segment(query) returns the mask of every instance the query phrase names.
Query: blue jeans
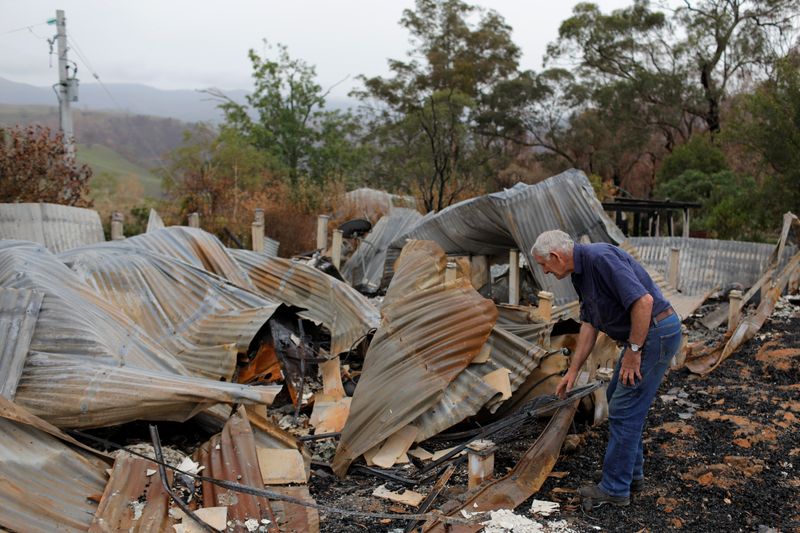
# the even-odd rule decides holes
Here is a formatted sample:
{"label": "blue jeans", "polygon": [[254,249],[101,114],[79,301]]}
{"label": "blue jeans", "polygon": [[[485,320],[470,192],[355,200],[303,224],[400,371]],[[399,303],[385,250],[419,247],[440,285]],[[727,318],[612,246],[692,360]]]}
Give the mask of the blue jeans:
{"label": "blue jeans", "polygon": [[622,357],[618,361],[611,381],[606,392],[609,405],[609,441],[604,460],[602,480],[599,485],[604,492],[613,496],[629,496],[631,480],[644,478],[644,465],[642,436],[647,413],[653,401],[671,359],[679,351],[681,340],[680,318],[674,313],[660,322],[652,321],[642,352],[640,371],[642,378],[630,386],[618,382]]}

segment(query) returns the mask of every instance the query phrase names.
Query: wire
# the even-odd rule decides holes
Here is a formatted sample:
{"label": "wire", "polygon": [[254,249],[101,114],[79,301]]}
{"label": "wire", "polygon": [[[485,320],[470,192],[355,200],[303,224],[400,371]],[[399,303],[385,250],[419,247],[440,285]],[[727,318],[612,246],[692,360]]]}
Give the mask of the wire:
{"label": "wire", "polygon": [[[76,39],[72,35],[68,35],[67,40],[78,57],[109,98],[118,111],[122,113],[126,113],[125,109],[117,100],[97,73],[84,53]],[[166,171],[166,167],[162,159],[153,148],[146,136],[140,136],[140,140],[142,141],[144,146],[158,166],[162,171]]]}
{"label": "wire", "polygon": [[85,433],[79,430],[72,429],[65,432],[88,439],[151,461],[157,465],[161,465],[174,471],[191,477],[197,480],[208,482],[233,491],[267,498],[271,500],[282,501],[323,511],[328,513],[346,516],[358,516],[379,519],[406,520],[414,519],[421,520],[436,519],[455,524],[472,524],[471,520],[445,516],[439,513],[409,514],[383,513],[366,512],[340,508],[314,503],[277,492],[201,475],[183,471],[161,460],[133,450],[108,440]]}
{"label": "wire", "polygon": [[33,32],[32,28],[48,24],[46,21],[41,23],[33,24],[10,30],[0,33],[0,36],[3,36],[22,31],[29,30],[31,33],[40,38],[44,38],[37,35]]}

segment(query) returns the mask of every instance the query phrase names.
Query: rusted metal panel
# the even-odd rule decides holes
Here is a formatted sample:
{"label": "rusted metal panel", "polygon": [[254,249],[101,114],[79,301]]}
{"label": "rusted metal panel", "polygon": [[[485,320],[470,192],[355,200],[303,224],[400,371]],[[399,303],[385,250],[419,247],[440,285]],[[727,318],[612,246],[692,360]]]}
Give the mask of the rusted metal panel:
{"label": "rusted metal panel", "polygon": [[[254,438],[247,418],[242,411],[237,411],[230,418],[221,432],[202,445],[194,454],[194,460],[205,467],[203,474],[208,477],[229,481],[253,487],[263,487],[262,476],[259,467]],[[269,502],[266,498],[231,491],[203,480],[203,503],[205,507],[224,506],[228,507],[228,520],[236,522],[235,531],[245,531],[244,522],[249,519],[256,519],[260,523],[263,518],[271,521],[271,531],[277,531],[275,517]]]}
{"label": "rusted metal panel", "polygon": [[6,419],[0,418],[0,512],[0,527],[10,531],[50,533],[54,531],[86,532],[98,506],[89,497],[99,498],[106,484],[105,469],[109,467],[106,462],[65,444],[48,434],[28,425]]}
{"label": "rusted metal panel", "polygon": [[37,320],[43,297],[41,293],[35,291],[10,289],[0,287],[0,338],[2,342],[0,346],[0,396],[13,401]]}
{"label": "rusted metal panel", "polygon": [[468,253],[493,256],[507,254],[509,248],[517,248],[524,256],[539,289],[554,292],[556,304],[560,305],[578,299],[569,279],[559,280],[545,274],[530,256],[530,250],[539,234],[547,230],[562,229],[577,239],[586,236],[593,242],[623,242],[624,236],[604,211],[587,177],[583,172],[572,169],[533,185],[519,183],[509,189],[455,204],[424,220],[393,243],[392,248],[402,248],[406,239],[423,239],[435,241],[448,253]]}
{"label": "rusted metal panel", "polygon": [[114,244],[78,248],[59,256],[80,278],[106,300],[121,310],[163,347],[178,358],[193,375],[216,379],[231,380],[235,366],[237,353],[246,354],[255,335],[271,316],[279,304],[236,286],[206,271],[169,257],[140,249],[134,249]]}
{"label": "rusted metal panel", "polygon": [[[540,436],[528,450],[512,471],[505,476],[485,485],[465,501],[449,506],[448,516],[457,516],[462,509],[471,513],[502,509],[514,509],[539,490],[556,462],[562,445],[570,427],[578,404],[577,400],[561,408],[556,412]],[[474,533],[482,529],[483,525],[479,524],[472,526],[457,524],[447,526],[437,521],[424,524],[423,531],[432,532]]]}
{"label": "rusted metal panel", "polygon": [[391,214],[396,208],[416,208],[416,199],[412,196],[404,196],[392,194],[385,191],[368,188],[360,188],[343,194],[343,200],[337,211],[337,217],[363,217],[374,221],[382,215]]}
{"label": "rusted metal panel", "polygon": [[642,263],[666,277],[669,261],[670,249],[675,248],[680,249],[680,279],[678,288],[683,294],[694,295],[703,294],[715,288],[722,289],[736,282],[747,288],[757,280],[768,264],[774,245],[758,243],[710,239],[671,237],[639,237],[629,239],[630,243],[636,248]]}
{"label": "rusted metal panel", "polygon": [[[271,506],[276,517],[279,529],[283,533],[319,533],[320,521],[318,510],[314,508],[284,501],[272,501]],[[269,489],[289,497],[305,501],[311,504],[316,503],[310,494],[307,486],[274,486]]]}
{"label": "rusted metal panel", "polygon": [[414,209],[398,208],[380,219],[369,233],[360,243],[354,254],[347,261],[341,271],[342,276],[353,286],[363,291],[372,293],[380,290],[387,256],[387,251],[391,243],[414,226],[423,216]]}
{"label": "rusted metal panel", "polygon": [[348,285],[316,269],[302,263],[282,258],[271,258],[259,253],[243,250],[230,250],[233,256],[249,275],[259,292],[277,301],[305,309],[304,316],[325,326],[331,333],[331,355],[337,355],[347,351],[367,333],[379,324],[379,313],[368,300]]}
{"label": "rusted metal panel", "polygon": [[[123,531],[133,533],[158,533],[171,530],[175,520],[169,516],[170,497],[160,482],[157,463],[122,452],[118,454],[110,477],[89,530],[90,533],[107,533]],[[172,470],[167,470],[167,484],[172,485]]]}
{"label": "rusted metal panel", "polygon": [[334,471],[341,477],[354,459],[408,424],[436,403],[449,383],[474,359],[488,338],[497,316],[494,304],[477,293],[463,274],[452,281],[445,282],[444,273],[448,261],[442,249],[431,241],[413,241],[407,245],[397,263],[397,273],[388,290],[381,309],[382,322],[367,352],[361,377],[353,398],[349,415],[333,463]]}
{"label": "rusted metal panel", "polygon": [[91,427],[124,422],[143,418],[175,420],[183,420],[199,407],[214,402],[244,402],[270,403],[279,388],[255,388],[192,377],[184,365],[121,312],[98,295],[42,245],[13,241],[0,241],[0,287],[34,290],[45,295],[14,400],[58,426]]}
{"label": "rusted metal panel", "polygon": [[411,423],[420,429],[415,440],[420,443],[470,416],[474,415],[485,407],[491,412],[495,411],[501,403],[499,392],[484,381],[486,375],[504,367],[510,371],[509,378],[512,392],[519,387],[547,354],[541,347],[510,333],[499,326],[494,326],[484,349],[490,349],[489,360],[484,363],[471,364],[449,384],[438,402]]}
{"label": "rusted metal panel", "polygon": [[32,241],[42,244],[55,254],[75,247],[102,242],[105,240],[101,221],[97,212],[89,209],[46,203],[15,203],[11,204],[0,204],[0,239]]}
{"label": "rusted metal panel", "polygon": [[119,242],[118,245],[147,250],[182,260],[196,267],[218,275],[240,287],[253,290],[253,286],[248,276],[239,266],[219,240],[212,234],[201,229],[181,226],[173,226],[128,238]]}

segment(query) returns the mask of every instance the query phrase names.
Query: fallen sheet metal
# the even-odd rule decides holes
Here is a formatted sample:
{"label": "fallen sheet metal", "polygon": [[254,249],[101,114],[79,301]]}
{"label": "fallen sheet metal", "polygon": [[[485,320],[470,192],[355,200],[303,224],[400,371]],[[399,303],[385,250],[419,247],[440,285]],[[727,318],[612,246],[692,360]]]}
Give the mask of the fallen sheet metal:
{"label": "fallen sheet metal", "polygon": [[230,250],[233,256],[249,275],[258,291],[274,300],[305,309],[302,315],[315,322],[323,324],[331,333],[331,355],[335,356],[348,351],[371,330],[377,327],[380,319],[378,312],[368,300],[348,285],[316,269],[302,263],[286,259],[268,257],[259,253],[242,250]]}
{"label": "fallen sheet metal", "polygon": [[771,314],[783,290],[800,273],[800,252],[796,252],[800,239],[800,219],[792,213],[786,213],[784,217],[784,222],[779,241],[774,248],[768,265],[761,277],[742,298],[741,305],[746,306],[757,292],[761,292],[761,301],[755,310],[741,319],[734,329],[728,332],[717,345],[702,348],[698,351],[694,351],[690,348],[686,356],[685,366],[692,372],[703,375],[710,373],[747,341],[754,337]]}
{"label": "fallen sheet metal", "polygon": [[32,337],[42,302],[43,295],[38,291],[9,289],[0,287],[0,338],[2,342],[0,346],[0,396],[13,401]]}
{"label": "fallen sheet metal", "polygon": [[[240,409],[231,416],[220,434],[215,435],[195,452],[193,459],[205,467],[203,472],[205,476],[233,482],[252,487],[263,487],[262,479],[257,456],[255,441],[246,414]],[[237,531],[245,531],[244,525],[247,520],[256,520],[260,526],[263,519],[270,520],[270,531],[278,531],[275,518],[269,502],[266,498],[232,491],[203,480],[203,503],[205,507],[228,506],[228,520],[235,522]]]}
{"label": "fallen sheet metal", "polygon": [[182,261],[140,249],[134,249],[110,243],[76,249],[58,256],[87,285],[127,315],[169,352],[175,355],[193,375],[214,379],[231,381],[238,354],[246,355],[255,336],[273,314],[279,304],[236,286],[217,276]]}
{"label": "fallen sheet metal", "polygon": [[420,429],[415,442],[421,442],[476,414],[484,407],[491,413],[495,412],[503,401],[499,391],[486,382],[485,376],[506,368],[509,372],[509,383],[512,391],[519,388],[547,354],[540,346],[525,340],[496,325],[493,329],[484,348],[490,358],[484,363],[472,363],[448,385],[439,401],[411,423]]}
{"label": "fallen sheet metal", "polygon": [[422,215],[416,210],[403,208],[396,208],[391,213],[384,216],[378,221],[370,232],[360,243],[354,254],[347,261],[341,271],[342,277],[353,286],[366,293],[374,293],[383,288],[382,283],[388,247],[397,237],[407,232],[422,219]]}
{"label": "fallen sheet metal", "polygon": [[381,309],[381,324],[368,350],[359,383],[352,400],[350,412],[333,461],[333,470],[342,477],[353,460],[408,424],[439,401],[443,391],[478,354],[488,338],[497,316],[495,306],[476,292],[467,277],[462,275],[450,282],[445,281],[446,257],[440,246],[428,241],[413,241],[407,245],[397,263],[397,272],[388,290]]}
{"label": "fallen sheet metal", "polygon": [[46,203],[14,203],[12,204],[0,204],[0,240],[19,240],[30,241],[42,244],[54,253],[58,253],[76,247],[105,241],[101,220],[97,212],[89,209]]}
{"label": "fallen sheet metal", "polygon": [[71,447],[52,436],[32,426],[0,417],[0,473],[0,529],[34,533],[50,533],[54,531],[77,532],[87,532],[97,508],[96,500],[102,493],[106,484],[105,470],[110,464],[77,448]]}
{"label": "fallen sheet metal", "polygon": [[270,501],[280,531],[288,533],[318,533],[320,526],[320,518],[317,509],[311,506],[316,503],[306,486],[278,486],[269,488],[285,496],[306,502],[310,506],[304,506],[299,504],[280,500]]}
{"label": "fallen sheet metal", "polygon": [[671,248],[680,249],[679,284],[677,288],[685,295],[700,295],[714,289],[723,289],[737,283],[747,288],[753,284],[768,265],[774,246],[769,244],[726,240],[672,237],[639,237],[629,239],[630,243],[637,249],[640,262],[667,277]]}
{"label": "fallen sheet metal", "polygon": [[396,240],[391,248],[401,248],[407,239],[431,240],[438,243],[447,253],[470,253],[480,255],[507,255],[510,248],[520,249],[539,288],[554,293],[556,305],[561,305],[576,300],[577,296],[569,279],[557,280],[552,276],[546,276],[530,255],[530,250],[539,234],[547,230],[561,229],[578,239],[585,236],[592,242],[623,242],[624,236],[604,211],[587,177],[583,172],[572,169],[533,185],[519,184],[509,189],[455,204],[422,221],[413,229]]}
{"label": "fallen sheet metal", "polygon": [[128,238],[118,242],[119,245],[152,251],[166,256],[179,259],[196,267],[221,276],[237,286],[251,290],[254,288],[248,276],[230,255],[227,248],[212,234],[201,229],[181,226],[172,226],[162,229]]}
{"label": "fallen sheet metal", "polygon": [[[485,485],[464,502],[455,502],[451,505],[446,505],[448,516],[458,516],[462,509],[469,513],[482,512],[499,509],[514,509],[538,491],[555,464],[564,440],[571,425],[578,404],[576,400],[570,405],[560,408],[554,415],[540,436],[528,450],[512,471],[505,476]],[[484,526],[480,524],[472,526],[453,524],[446,527],[439,521],[425,523],[422,531],[431,532],[473,533],[481,530]]]}
{"label": "fallen sheet metal", "polygon": [[151,208],[149,212],[148,221],[146,229],[146,233],[152,233],[159,230],[164,228],[165,226],[160,216],[156,210]]}
{"label": "fallen sheet metal", "polygon": [[39,291],[44,297],[14,400],[52,423],[61,426],[90,427],[120,423],[150,417],[172,420],[183,420],[199,407],[216,402],[232,403],[239,401],[269,404],[280,387],[255,388],[192,377],[183,364],[154,341],[125,315],[80,281],[74,273],[41,245],[16,241],[0,241],[0,288]]}
{"label": "fallen sheet metal", "polygon": [[[156,463],[151,461],[122,452],[117,455],[110,478],[106,486],[88,533],[106,533],[122,531],[134,533],[159,532],[171,530],[175,520],[169,516],[170,498],[160,481]],[[172,485],[172,470],[167,470],[168,485]]]}

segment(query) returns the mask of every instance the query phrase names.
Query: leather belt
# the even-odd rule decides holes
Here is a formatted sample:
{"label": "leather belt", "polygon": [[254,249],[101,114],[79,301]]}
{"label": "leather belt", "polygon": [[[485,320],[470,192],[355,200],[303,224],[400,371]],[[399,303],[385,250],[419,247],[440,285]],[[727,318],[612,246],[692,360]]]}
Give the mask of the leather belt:
{"label": "leather belt", "polygon": [[668,307],[668,308],[657,315],[653,317],[652,322],[654,323],[663,321],[665,319],[675,313],[672,307]]}

